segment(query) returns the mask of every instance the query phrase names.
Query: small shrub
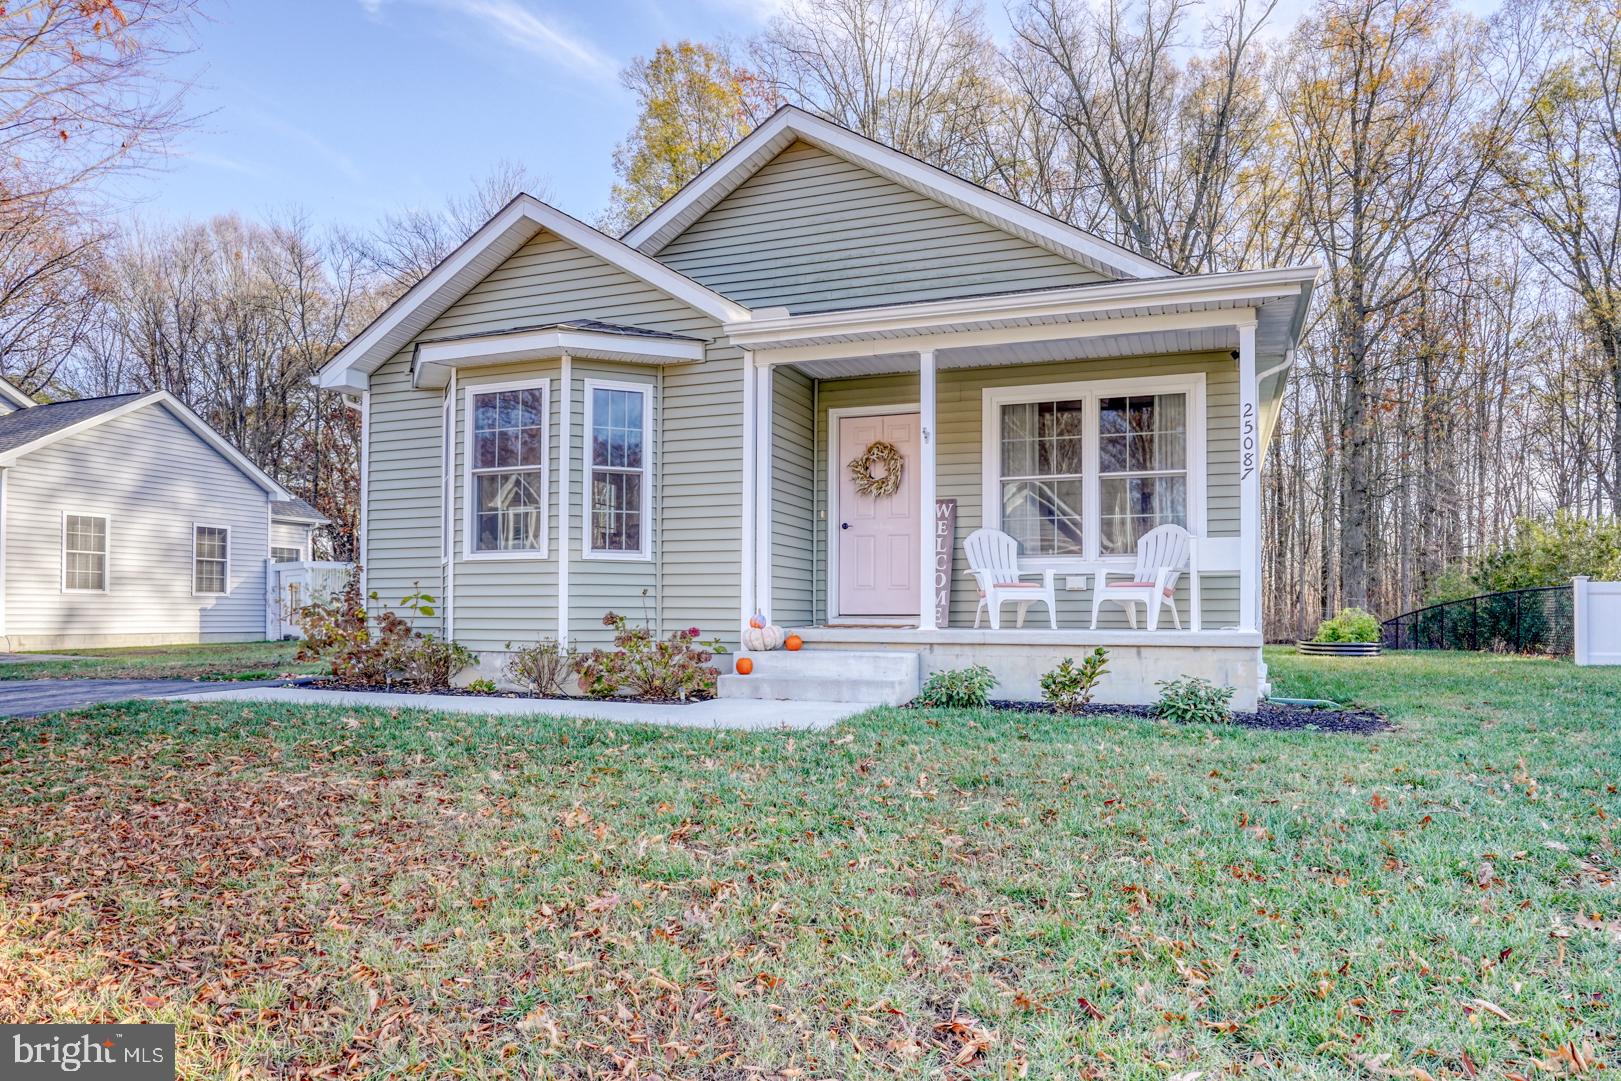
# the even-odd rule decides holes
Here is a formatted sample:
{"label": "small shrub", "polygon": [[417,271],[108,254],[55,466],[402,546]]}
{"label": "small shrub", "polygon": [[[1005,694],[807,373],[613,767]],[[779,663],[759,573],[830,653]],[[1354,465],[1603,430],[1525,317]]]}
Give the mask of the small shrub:
{"label": "small shrub", "polygon": [[[358,567],[352,574],[342,593],[328,602],[308,604],[299,611],[298,623],[306,638],[296,656],[298,660],[325,660],[336,683],[356,685],[385,685],[399,681],[421,691],[448,686],[453,677],[476,660],[470,650],[455,643],[442,641],[415,631],[408,620],[391,611],[382,611],[373,625],[360,591]],[[402,600],[402,606],[424,617],[434,615],[433,597],[418,590]]]}
{"label": "small shrub", "polygon": [[1381,626],[1377,617],[1361,608],[1344,608],[1332,618],[1321,622],[1314,641],[1325,643],[1371,643],[1381,641]]}
{"label": "small shrub", "polygon": [[989,704],[991,692],[998,682],[990,669],[981,664],[965,668],[944,670],[935,673],[926,679],[913,703],[918,706],[942,708],[983,708]]}
{"label": "small shrub", "polygon": [[1106,672],[1108,651],[1102,647],[1098,647],[1078,665],[1070,658],[1066,658],[1054,669],[1041,676],[1042,695],[1058,712],[1069,713],[1078,712],[1091,701],[1097,686]]}
{"label": "small shrub", "polygon": [[389,679],[423,692],[449,687],[458,673],[476,663],[477,657],[467,648],[454,642],[437,639],[430,635],[413,635],[399,642],[389,653]]}
{"label": "small shrub", "polygon": [[486,678],[480,678],[472,680],[468,683],[466,689],[471,692],[479,694],[493,694],[497,692],[497,685],[493,680]]}
{"label": "small shrub", "polygon": [[562,697],[566,695],[564,681],[574,672],[578,658],[577,650],[571,645],[564,646],[551,639],[542,640],[511,653],[504,667],[505,676],[529,693],[541,697]]}
{"label": "small shrub", "polygon": [[634,697],[658,699],[681,699],[712,696],[717,684],[718,670],[709,664],[719,644],[698,641],[701,631],[696,627],[674,631],[661,641],[646,627],[631,627],[625,617],[609,612],[603,617],[603,624],[614,629],[614,650],[597,649],[578,658],[574,665],[581,691],[594,698],[606,698],[627,692]]}
{"label": "small shrub", "polygon": [[1160,698],[1152,710],[1156,717],[1181,723],[1223,724],[1232,719],[1231,700],[1235,691],[1230,687],[1219,687],[1202,677],[1184,677],[1173,681],[1159,681],[1156,685],[1161,688]]}

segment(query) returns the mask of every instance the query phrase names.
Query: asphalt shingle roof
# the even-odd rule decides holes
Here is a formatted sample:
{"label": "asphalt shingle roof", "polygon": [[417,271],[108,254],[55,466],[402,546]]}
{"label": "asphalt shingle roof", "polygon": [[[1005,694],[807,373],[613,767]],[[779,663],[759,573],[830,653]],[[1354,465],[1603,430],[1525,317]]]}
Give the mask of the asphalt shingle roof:
{"label": "asphalt shingle roof", "polygon": [[0,416],[0,453],[13,450],[80,422],[116,409],[143,396],[140,392],[102,397],[89,398],[44,404]]}
{"label": "asphalt shingle roof", "polygon": [[271,504],[271,516],[276,519],[322,523],[329,523],[329,519],[304,500],[294,498],[289,500],[273,500]]}

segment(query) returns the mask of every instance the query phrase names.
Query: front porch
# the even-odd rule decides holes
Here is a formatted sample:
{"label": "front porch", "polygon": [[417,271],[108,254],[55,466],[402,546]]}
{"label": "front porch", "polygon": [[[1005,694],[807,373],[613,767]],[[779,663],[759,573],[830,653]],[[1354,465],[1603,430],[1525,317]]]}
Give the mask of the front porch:
{"label": "front porch", "polygon": [[[746,430],[744,617],[758,610],[803,637],[808,651],[903,652],[918,655],[920,678],[942,669],[985,663],[999,676],[998,698],[1039,699],[1039,677],[1059,662],[1103,645],[1112,656],[1099,699],[1132,704],[1154,701],[1157,681],[1195,674],[1235,688],[1235,707],[1252,709],[1264,688],[1259,611],[1260,461],[1303,301],[1303,273],[1223,276],[1225,289],[1160,280],[755,321],[732,335],[745,350]],[[1093,594],[1103,573],[1130,579],[1139,537],[1162,523],[1186,528],[1195,541],[1159,629],[1132,628],[1122,606],[1105,605],[1093,630]],[[981,527],[1006,532],[1019,542],[1018,570],[1033,582],[1052,571],[1057,611],[1033,604],[1022,628],[1009,602],[999,630],[990,630],[962,542]],[[851,488],[846,459],[878,440],[901,451],[903,483],[877,498]],[[1172,311],[1159,293],[1186,293]]]}

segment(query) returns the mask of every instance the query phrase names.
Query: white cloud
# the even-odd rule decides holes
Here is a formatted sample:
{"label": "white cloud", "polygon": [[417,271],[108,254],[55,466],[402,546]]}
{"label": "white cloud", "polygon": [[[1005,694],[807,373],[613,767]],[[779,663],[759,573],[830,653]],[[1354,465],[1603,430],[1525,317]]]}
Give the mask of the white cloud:
{"label": "white cloud", "polygon": [[[619,64],[589,41],[562,28],[556,19],[546,16],[522,0],[397,0],[436,8],[476,22],[503,42],[566,68],[576,74],[612,82],[616,81]],[[357,0],[367,14],[378,15],[389,0]]]}

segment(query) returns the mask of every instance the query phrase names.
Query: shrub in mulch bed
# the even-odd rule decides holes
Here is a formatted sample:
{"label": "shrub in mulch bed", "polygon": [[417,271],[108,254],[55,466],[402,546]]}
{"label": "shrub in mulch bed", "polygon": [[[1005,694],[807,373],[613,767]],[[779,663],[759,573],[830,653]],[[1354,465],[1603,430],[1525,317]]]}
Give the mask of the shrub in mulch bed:
{"label": "shrub in mulch bed", "polygon": [[327,679],[308,682],[301,685],[309,689],[371,693],[417,694],[480,698],[498,698],[546,701],[599,701],[670,705],[687,705],[713,698],[714,694],[696,694],[685,699],[620,696],[593,699],[582,696],[539,695],[515,690],[482,691],[464,687],[452,687],[423,688],[401,683],[387,685],[346,683]]}
{"label": "shrub in mulch bed", "polygon": [[[1251,712],[1235,711],[1229,724],[1243,727],[1276,730],[1313,729],[1332,733],[1365,734],[1389,731],[1394,727],[1381,715],[1371,711],[1317,708],[1262,703],[1258,710]],[[1154,720],[1153,707],[1148,705],[1106,704],[1092,703],[1070,715],[1099,716],[1126,716]],[[991,709],[1010,713],[1053,714],[1058,713],[1050,703],[997,700],[988,704]]]}

